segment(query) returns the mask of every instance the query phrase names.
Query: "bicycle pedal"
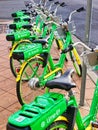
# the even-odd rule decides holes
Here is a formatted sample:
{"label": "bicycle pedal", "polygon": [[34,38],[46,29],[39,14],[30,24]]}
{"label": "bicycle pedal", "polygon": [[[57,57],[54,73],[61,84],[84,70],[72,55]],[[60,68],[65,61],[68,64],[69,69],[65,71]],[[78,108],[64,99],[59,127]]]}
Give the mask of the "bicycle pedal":
{"label": "bicycle pedal", "polygon": [[98,128],[98,121],[94,121],[96,122],[91,122],[92,127],[97,128]]}
{"label": "bicycle pedal", "polygon": [[60,60],[57,58],[53,58],[53,60],[58,61],[56,60]]}

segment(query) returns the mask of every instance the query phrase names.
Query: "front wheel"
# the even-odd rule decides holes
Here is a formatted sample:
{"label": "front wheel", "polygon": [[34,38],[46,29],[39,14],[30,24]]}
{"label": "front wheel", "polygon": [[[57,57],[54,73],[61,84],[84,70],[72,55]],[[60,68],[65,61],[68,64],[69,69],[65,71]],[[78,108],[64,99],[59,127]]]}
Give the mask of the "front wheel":
{"label": "front wheel", "polygon": [[55,121],[57,122],[53,122],[46,130],[67,130],[68,129],[68,125],[67,122],[63,121]]}

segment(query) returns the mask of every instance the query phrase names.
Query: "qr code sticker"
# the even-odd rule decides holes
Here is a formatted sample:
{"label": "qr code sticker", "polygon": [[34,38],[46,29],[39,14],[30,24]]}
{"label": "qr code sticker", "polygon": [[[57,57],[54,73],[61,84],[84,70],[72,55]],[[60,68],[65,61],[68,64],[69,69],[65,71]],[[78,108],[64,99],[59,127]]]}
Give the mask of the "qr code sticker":
{"label": "qr code sticker", "polygon": [[24,118],[26,117],[21,116],[20,116],[17,118],[16,119],[17,122],[21,122],[26,119]]}

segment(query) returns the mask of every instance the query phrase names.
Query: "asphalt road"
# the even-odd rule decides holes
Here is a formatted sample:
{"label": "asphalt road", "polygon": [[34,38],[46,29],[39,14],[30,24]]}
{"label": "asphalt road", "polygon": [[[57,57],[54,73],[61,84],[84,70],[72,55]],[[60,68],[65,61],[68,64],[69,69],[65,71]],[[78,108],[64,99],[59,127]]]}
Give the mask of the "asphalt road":
{"label": "asphalt road", "polygon": [[[21,9],[24,9],[25,8],[24,4],[25,3],[23,2],[27,0],[0,0],[0,19],[11,19],[11,13]],[[93,1],[92,18],[91,28],[90,39],[90,44],[88,44],[92,47],[96,47],[94,46],[98,45],[97,39],[98,35],[98,0],[91,0]],[[58,1],[64,2],[68,5],[67,6],[63,8],[61,8],[58,10],[58,14],[62,14],[63,19],[67,18],[68,15],[72,10],[77,9],[82,6],[84,6],[86,10],[87,2],[87,0],[60,0]],[[82,40],[83,41],[84,41],[85,33],[85,25],[86,15],[86,11],[83,12],[79,13],[77,13],[77,14],[73,16],[73,20],[75,21],[76,27],[76,36]],[[40,1],[38,0],[34,0],[38,3]],[[56,1],[58,0],[54,0]]]}

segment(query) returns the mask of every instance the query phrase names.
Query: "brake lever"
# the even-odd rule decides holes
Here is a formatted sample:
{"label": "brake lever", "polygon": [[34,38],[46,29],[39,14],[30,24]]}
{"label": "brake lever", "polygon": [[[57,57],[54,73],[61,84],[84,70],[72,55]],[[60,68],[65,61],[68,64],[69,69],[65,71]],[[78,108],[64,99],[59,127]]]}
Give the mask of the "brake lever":
{"label": "brake lever", "polygon": [[59,5],[62,7],[68,6],[64,3],[66,2],[63,2]]}

